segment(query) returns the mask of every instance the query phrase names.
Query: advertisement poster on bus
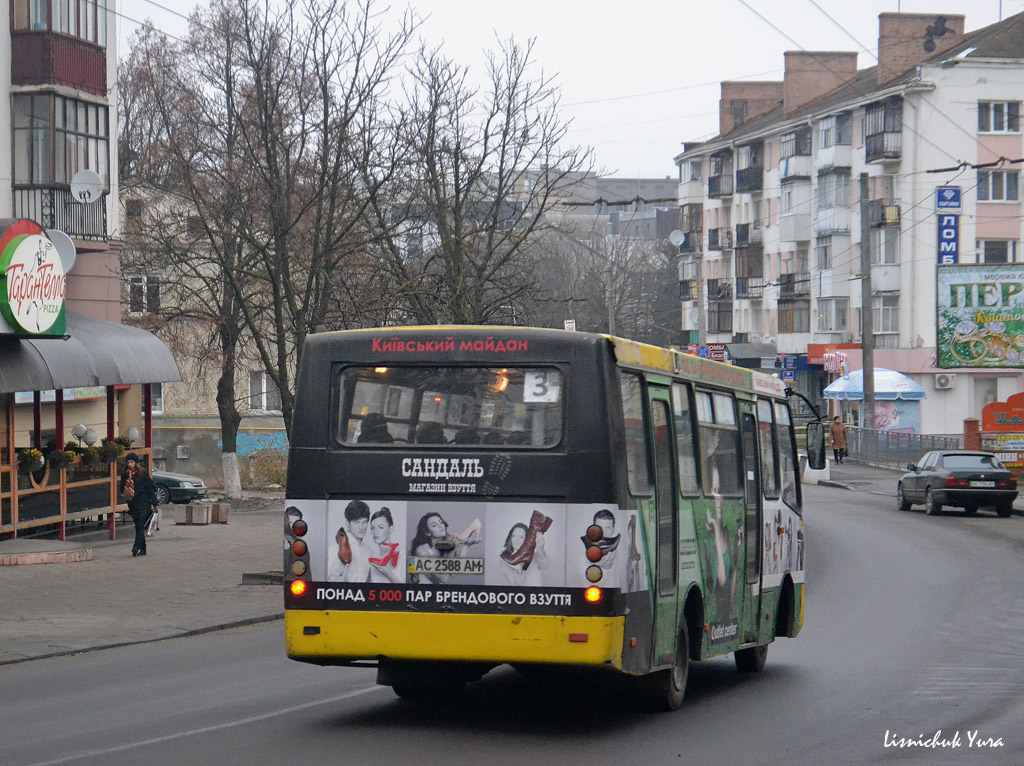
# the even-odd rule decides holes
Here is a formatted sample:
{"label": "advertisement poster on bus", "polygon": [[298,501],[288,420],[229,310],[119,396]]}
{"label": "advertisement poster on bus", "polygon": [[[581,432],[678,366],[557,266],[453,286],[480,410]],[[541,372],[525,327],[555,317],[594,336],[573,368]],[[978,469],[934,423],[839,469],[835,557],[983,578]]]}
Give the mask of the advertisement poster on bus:
{"label": "advertisement poster on bus", "polygon": [[937,366],[941,368],[1024,368],[1024,266],[1017,264],[976,264],[938,267]]}
{"label": "advertisement poster on bus", "polygon": [[[330,498],[325,514],[315,509],[325,501],[289,501],[286,517],[288,525],[298,518],[308,519],[307,550],[302,562],[312,583],[360,585],[323,589],[330,608],[405,608],[414,601],[422,608],[457,608],[499,604],[493,592],[513,588],[534,588],[547,594],[544,599],[533,597],[534,606],[571,606],[574,591],[592,585],[628,592],[648,590],[647,565],[638,513],[607,505],[589,504],[414,501]],[[381,597],[378,591],[361,587],[367,584],[403,586],[388,597],[389,604],[371,604]],[[296,535],[286,532],[286,570],[295,563],[288,547]],[[452,591],[447,595],[431,592],[438,589]]]}

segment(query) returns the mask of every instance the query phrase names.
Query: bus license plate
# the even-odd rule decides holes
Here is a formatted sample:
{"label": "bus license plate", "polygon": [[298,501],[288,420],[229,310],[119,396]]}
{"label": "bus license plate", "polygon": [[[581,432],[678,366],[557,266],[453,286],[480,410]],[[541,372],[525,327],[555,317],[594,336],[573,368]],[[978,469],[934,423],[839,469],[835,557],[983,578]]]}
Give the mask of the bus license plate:
{"label": "bus license plate", "polygon": [[409,556],[408,570],[409,574],[421,574],[482,575],[484,571],[484,558],[462,558]]}
{"label": "bus license plate", "polygon": [[984,488],[995,488],[995,481],[971,481],[970,484],[971,487]]}

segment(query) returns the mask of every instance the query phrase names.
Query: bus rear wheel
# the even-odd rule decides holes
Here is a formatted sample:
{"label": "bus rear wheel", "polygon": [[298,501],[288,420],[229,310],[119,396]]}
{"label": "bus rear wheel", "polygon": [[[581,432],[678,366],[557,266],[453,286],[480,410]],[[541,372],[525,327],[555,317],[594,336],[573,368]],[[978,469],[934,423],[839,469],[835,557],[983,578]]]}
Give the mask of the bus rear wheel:
{"label": "bus rear wheel", "polygon": [[654,712],[669,712],[677,710],[682,706],[688,679],[689,661],[689,644],[688,627],[684,621],[681,628],[675,663],[670,669],[657,671],[641,679],[643,701],[648,709]]}
{"label": "bus rear wheel", "polygon": [[768,651],[768,644],[757,646],[739,650],[734,653],[735,662],[738,670],[742,673],[749,673],[760,672],[765,667]]}

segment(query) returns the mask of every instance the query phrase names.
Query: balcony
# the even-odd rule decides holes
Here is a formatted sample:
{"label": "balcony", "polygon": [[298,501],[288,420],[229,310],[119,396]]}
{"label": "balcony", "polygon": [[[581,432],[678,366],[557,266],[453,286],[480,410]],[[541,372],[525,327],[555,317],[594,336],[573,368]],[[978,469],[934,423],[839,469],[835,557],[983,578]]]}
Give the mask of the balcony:
{"label": "balcony", "polygon": [[810,296],[810,276],[809,272],[793,272],[795,273],[781,274],[779,278],[780,294],[780,298],[793,298],[806,296]]}
{"label": "balcony", "polygon": [[756,191],[761,191],[763,188],[764,168],[760,166],[754,166],[738,170],[736,174],[736,190],[740,193],[748,193]]}
{"label": "balcony", "polygon": [[737,224],[736,229],[735,244],[737,248],[744,248],[763,243],[763,229],[759,226],[747,223],[748,224]]}
{"label": "balcony", "polygon": [[810,241],[812,237],[811,216],[808,212],[798,214],[789,214],[781,215],[779,219],[779,232],[780,240],[786,242],[797,242]]}
{"label": "balcony", "polygon": [[870,202],[868,210],[870,226],[874,228],[889,227],[899,227],[901,223],[901,207],[897,204],[891,204],[887,201],[883,200],[876,200]]}
{"label": "balcony", "polygon": [[867,135],[865,139],[865,162],[872,162],[890,160],[897,160],[901,158],[902,132],[884,132],[872,135]]}
{"label": "balcony", "polygon": [[682,302],[695,301],[697,297],[696,280],[692,279],[679,280],[679,300]]}
{"label": "balcony", "polygon": [[779,167],[781,184],[798,180],[810,180],[812,173],[812,158],[808,155],[794,155],[780,160]]}
{"label": "balcony", "polygon": [[37,86],[42,85],[60,85],[84,91],[99,96],[106,96],[106,53],[104,48],[79,39],[46,31],[16,31],[11,34],[11,83],[15,85]]}
{"label": "balcony", "polygon": [[815,231],[820,236],[839,234],[848,234],[850,231],[850,209],[843,207],[820,208],[817,212]]}
{"label": "balcony", "polygon": [[733,234],[731,229],[726,228],[710,229],[708,235],[708,249],[716,251],[719,250],[731,250],[733,247]]}
{"label": "balcony", "polygon": [[57,229],[72,237],[82,239],[107,240],[106,198],[84,205],[78,202],[72,197],[69,189],[55,188],[22,187],[13,186],[14,217],[33,220],[45,229]]}
{"label": "balcony", "polygon": [[686,203],[688,201],[700,202],[703,198],[704,189],[703,182],[699,179],[679,183],[677,192],[680,202]]}
{"label": "balcony", "polygon": [[763,276],[763,248],[759,246],[737,254],[735,260],[735,272],[737,277],[757,277],[759,278]]}
{"label": "balcony", "polygon": [[718,175],[710,177],[708,183],[708,197],[716,199],[732,197],[734,192],[734,181],[731,173],[726,175]]}
{"label": "balcony", "polygon": [[708,301],[728,301],[731,303],[733,291],[732,279],[707,279]]}
{"label": "balcony", "polygon": [[736,277],[736,299],[759,299],[763,297],[764,285],[764,281],[762,277]]}

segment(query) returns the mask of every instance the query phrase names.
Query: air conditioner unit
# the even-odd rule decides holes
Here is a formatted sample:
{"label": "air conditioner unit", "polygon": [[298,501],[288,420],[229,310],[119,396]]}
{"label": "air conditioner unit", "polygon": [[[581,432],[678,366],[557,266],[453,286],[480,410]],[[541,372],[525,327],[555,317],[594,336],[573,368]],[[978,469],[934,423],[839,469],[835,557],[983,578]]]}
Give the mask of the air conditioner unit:
{"label": "air conditioner unit", "polygon": [[934,387],[938,390],[947,390],[955,388],[957,374],[941,373],[936,373],[934,380]]}

